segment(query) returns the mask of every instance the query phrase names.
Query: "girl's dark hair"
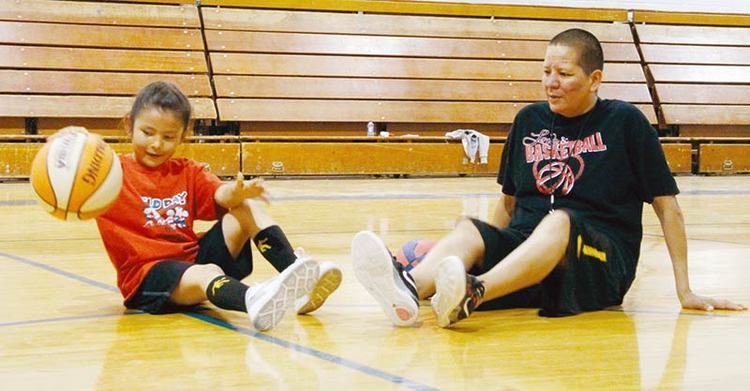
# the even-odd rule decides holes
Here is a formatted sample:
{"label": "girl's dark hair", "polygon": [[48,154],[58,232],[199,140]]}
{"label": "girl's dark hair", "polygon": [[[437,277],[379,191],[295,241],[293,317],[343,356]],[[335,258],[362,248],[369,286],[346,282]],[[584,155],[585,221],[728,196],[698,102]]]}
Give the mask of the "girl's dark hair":
{"label": "girl's dark hair", "polygon": [[172,111],[177,117],[182,119],[183,126],[183,130],[187,128],[191,117],[191,106],[187,97],[180,91],[178,87],[171,83],[162,81],[157,81],[149,84],[142,88],[137,95],[129,114],[132,122],[143,109],[148,107]]}

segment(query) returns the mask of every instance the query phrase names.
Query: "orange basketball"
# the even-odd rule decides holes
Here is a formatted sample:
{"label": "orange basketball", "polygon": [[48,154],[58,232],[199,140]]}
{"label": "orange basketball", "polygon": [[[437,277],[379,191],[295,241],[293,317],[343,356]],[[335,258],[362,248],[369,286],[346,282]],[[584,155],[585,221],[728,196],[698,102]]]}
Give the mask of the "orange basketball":
{"label": "orange basketball", "polygon": [[118,198],[122,185],[122,173],[119,159],[114,151],[99,135],[75,132],[58,136],[47,142],[34,158],[31,169],[31,183],[35,194],[41,202],[42,207],[55,217],[64,220],[84,220],[93,218],[102,213]]}

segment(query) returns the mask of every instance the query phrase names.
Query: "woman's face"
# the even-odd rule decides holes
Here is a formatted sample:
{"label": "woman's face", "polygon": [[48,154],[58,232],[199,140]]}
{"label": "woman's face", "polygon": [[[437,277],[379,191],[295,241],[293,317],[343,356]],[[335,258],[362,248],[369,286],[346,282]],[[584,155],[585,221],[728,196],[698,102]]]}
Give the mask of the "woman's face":
{"label": "woman's face", "polygon": [[543,65],[544,73],[542,81],[550,108],[554,112],[567,117],[574,117],[586,113],[596,104],[597,92],[601,79],[602,71],[597,69],[588,75],[579,64],[579,55],[574,47],[560,45],[550,45],[547,49]]}

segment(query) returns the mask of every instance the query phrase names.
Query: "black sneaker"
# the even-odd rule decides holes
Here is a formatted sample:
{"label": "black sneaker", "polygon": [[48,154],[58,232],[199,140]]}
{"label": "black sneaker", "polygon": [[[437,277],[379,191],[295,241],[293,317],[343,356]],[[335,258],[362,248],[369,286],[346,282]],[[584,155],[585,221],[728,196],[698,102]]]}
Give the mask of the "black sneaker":
{"label": "black sneaker", "polygon": [[387,316],[391,319],[392,323],[398,326],[411,326],[417,321],[419,303],[416,285],[410,274],[403,269],[402,265],[393,261],[392,255],[380,238],[371,231],[361,231],[352,239],[351,253],[355,275],[360,282],[376,300]]}
{"label": "black sneaker", "polygon": [[485,291],[483,283],[475,277],[466,273],[462,260],[454,255],[444,259],[440,264],[435,282],[436,286],[436,292],[431,301],[432,307],[436,315],[438,327],[448,327],[457,322],[468,317],[480,303]]}

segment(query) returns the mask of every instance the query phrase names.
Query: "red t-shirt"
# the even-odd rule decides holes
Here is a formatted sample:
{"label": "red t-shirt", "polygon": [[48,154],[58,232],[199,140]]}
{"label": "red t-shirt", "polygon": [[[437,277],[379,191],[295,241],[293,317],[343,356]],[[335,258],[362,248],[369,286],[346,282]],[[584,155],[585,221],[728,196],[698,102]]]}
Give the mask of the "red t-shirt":
{"label": "red t-shirt", "polygon": [[131,154],[120,155],[123,177],[122,192],[111,208],[101,215],[96,220],[105,248],[117,272],[118,286],[126,302],[132,297],[155,262],[166,259],[194,262],[198,251],[198,241],[202,234],[195,233],[193,229],[194,220],[216,220],[225,212],[215,203],[214,193],[221,184],[221,179],[205,170],[203,165],[186,158],[171,159],[156,168],[149,168],[138,163]]}

